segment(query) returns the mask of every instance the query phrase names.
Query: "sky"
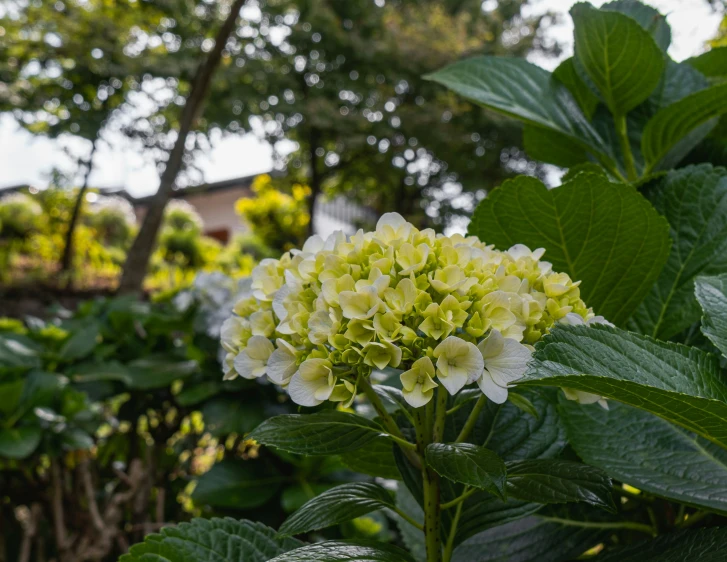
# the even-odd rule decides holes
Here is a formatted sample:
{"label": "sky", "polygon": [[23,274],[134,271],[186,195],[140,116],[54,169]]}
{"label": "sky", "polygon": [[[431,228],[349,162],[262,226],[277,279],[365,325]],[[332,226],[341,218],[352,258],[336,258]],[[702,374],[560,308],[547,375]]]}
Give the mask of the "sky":
{"label": "sky", "polygon": [[[21,184],[46,187],[50,171],[55,167],[66,172],[73,172],[75,165],[67,153],[82,154],[87,148],[86,142],[72,137],[53,140],[35,137],[20,129],[10,116],[4,114],[0,119],[0,188]],[[102,145],[97,152],[94,169],[89,182],[94,187],[124,188],[136,196],[152,193],[158,188],[159,177],[153,162],[129,140],[119,135],[110,138],[111,146]],[[270,146],[260,141],[253,135],[224,137],[213,141],[214,148],[195,162],[207,183],[269,171],[272,166],[272,151]],[[711,10],[705,0],[650,0],[650,4],[666,15],[672,29],[672,42],[669,53],[677,62],[704,51],[704,41],[716,34],[722,15]],[[561,14],[562,22],[547,29],[547,35],[558,40],[565,48],[562,59],[572,55],[572,23],[566,13],[576,0],[533,0],[532,13],[549,11]],[[556,67],[559,60],[533,56],[533,62],[550,69]],[[603,0],[591,1],[597,7]]]}

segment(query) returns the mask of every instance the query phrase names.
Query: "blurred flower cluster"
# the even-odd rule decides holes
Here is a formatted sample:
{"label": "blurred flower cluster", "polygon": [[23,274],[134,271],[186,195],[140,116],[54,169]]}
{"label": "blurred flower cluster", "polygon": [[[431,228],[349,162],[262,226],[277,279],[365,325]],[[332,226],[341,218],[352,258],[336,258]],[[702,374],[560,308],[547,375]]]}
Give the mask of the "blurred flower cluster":
{"label": "blurred flower cluster", "polygon": [[226,378],[240,376],[250,379],[266,376],[274,383],[286,387],[294,403],[313,407],[327,400],[350,404],[356,395],[361,377],[369,377],[374,369],[399,368],[404,397],[414,408],[427,404],[440,384],[452,395],[475,382],[487,397],[500,404],[507,399],[509,384],[522,376],[535,344],[556,322],[588,322],[594,315],[580,298],[579,284],[566,274],[552,271],[552,265],[540,259],[544,252],[517,245],[502,253],[473,237],[440,235],[430,229],[419,230],[394,212],[381,217],[375,231],[347,236],[338,231],[325,240],[313,235],[300,250],[289,251],[278,260],[266,258],[254,269],[250,289],[234,306],[234,314],[221,328],[222,345],[226,351]]}

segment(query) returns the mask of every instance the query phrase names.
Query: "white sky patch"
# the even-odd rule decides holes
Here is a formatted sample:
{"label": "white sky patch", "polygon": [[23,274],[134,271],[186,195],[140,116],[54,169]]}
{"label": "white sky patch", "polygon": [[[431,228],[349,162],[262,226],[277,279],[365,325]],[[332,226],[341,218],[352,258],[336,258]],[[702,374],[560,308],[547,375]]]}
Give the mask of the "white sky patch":
{"label": "white sky patch", "polygon": [[[46,187],[53,167],[72,174],[75,168],[74,158],[89,151],[89,142],[68,136],[53,140],[41,137],[34,137],[20,128],[9,115],[0,116],[0,188],[20,184],[30,184],[40,187]],[[99,148],[90,182],[95,187],[123,187],[136,196],[152,193],[158,188],[159,176],[152,160],[135,144],[119,134],[109,133],[107,138],[111,146],[105,144]],[[213,142],[214,148],[195,162],[202,171],[205,181],[212,182],[268,171],[273,167],[273,154],[270,146],[251,135],[219,135]],[[666,15],[672,29],[673,38],[669,54],[678,61],[705,51],[705,42],[716,33],[723,15],[712,11],[705,0],[650,0],[650,4]],[[534,0],[532,7],[526,8],[533,13],[554,12],[560,14],[562,22],[547,29],[547,35],[560,41],[565,47],[562,59],[572,54],[572,24],[567,12],[576,0]],[[550,70],[560,61],[532,54],[531,60]],[[603,4],[603,0],[593,0],[595,6]]]}

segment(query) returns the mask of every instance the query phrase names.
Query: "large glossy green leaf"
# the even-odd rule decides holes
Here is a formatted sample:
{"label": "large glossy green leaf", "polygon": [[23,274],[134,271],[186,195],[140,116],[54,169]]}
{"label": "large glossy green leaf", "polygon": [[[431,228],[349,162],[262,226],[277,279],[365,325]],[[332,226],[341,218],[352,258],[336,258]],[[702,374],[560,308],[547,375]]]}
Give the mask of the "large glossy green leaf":
{"label": "large glossy green leaf", "polygon": [[727,111],[727,83],[720,83],[691,94],[657,112],[647,123],[643,131],[641,151],[645,161],[647,174],[653,170],[667,169],[673,167],[692,149],[707,136],[716,123],[716,118]]}
{"label": "large glossy green leaf", "polygon": [[520,177],[506,182],[483,201],[476,209],[467,232],[504,250],[517,243],[525,244],[532,248],[545,247],[545,259],[552,263],[555,270],[567,272],[573,279],[582,281],[580,288],[582,297],[589,306],[616,324],[623,324],[651,288],[669,253],[668,224],[632,186],[610,182],[601,174],[581,173],[558,188],[549,191],[537,178]]}
{"label": "large glossy green leaf", "polygon": [[708,51],[698,56],[687,59],[685,62],[695,68],[704,75],[710,77],[719,77],[727,75],[727,47],[714,47]]}
{"label": "large glossy green leaf", "polygon": [[713,528],[679,532],[662,536],[647,542],[634,544],[614,551],[598,559],[602,562],[722,562],[727,558],[727,528]]}
{"label": "large glossy green leaf", "polygon": [[647,492],[682,503],[727,513],[727,451],[709,441],[649,413],[612,401],[608,411],[597,405],[583,405],[563,399],[561,409],[571,445],[585,462],[602,469],[615,479]]}
{"label": "large glossy green leaf", "polygon": [[21,459],[25,458],[34,452],[39,445],[42,433],[41,428],[36,426],[22,426],[15,428],[0,428],[0,458]]}
{"label": "large glossy green leaf", "polygon": [[638,22],[641,27],[648,31],[662,51],[666,52],[671,42],[671,30],[666,20],[666,17],[650,6],[647,5],[638,0],[616,0],[602,5],[600,9],[619,12],[631,17]]}
{"label": "large glossy green leaf", "polygon": [[603,325],[588,326],[560,326],[551,331],[538,345],[522,384],[567,387],[605,396],[648,411],[697,433],[727,449],[727,386],[721,376],[717,357],[694,348],[668,343]]}
{"label": "large glossy green leaf", "polygon": [[321,529],[351,520],[383,508],[394,508],[394,500],[389,492],[377,484],[366,482],[357,482],[337,486],[326,491],[307,502],[283,523],[279,531],[281,535],[290,536]]}
{"label": "large glossy green leaf", "polygon": [[359,415],[337,411],[324,411],[313,414],[303,415],[296,414],[277,416],[266,420],[251,433],[249,437],[263,444],[281,449],[292,453],[314,455],[340,454],[360,448],[384,433],[382,428],[375,422]]}
{"label": "large glossy green leaf", "polygon": [[356,540],[354,541],[328,541],[305,546],[278,556],[269,562],[414,562],[410,555],[404,550],[396,546],[373,540]]}
{"label": "large glossy green leaf", "polygon": [[478,533],[465,541],[455,549],[452,562],[560,562],[577,558],[581,554],[595,545],[606,536],[605,532],[599,529],[579,527],[546,521],[536,516],[531,516]]}
{"label": "large glossy green leaf", "polygon": [[231,459],[227,459],[215,465],[198,479],[192,498],[197,505],[207,505],[218,508],[226,508],[243,510],[258,507],[266,503],[277,493],[285,479],[277,470],[261,461],[250,460],[246,461]]}
{"label": "large glossy green leaf", "polygon": [[648,188],[646,194],[656,208],[668,221],[673,245],[668,260],[654,286],[635,313],[629,324],[630,329],[662,339],[667,339],[684,330],[700,319],[701,310],[694,294],[694,281],[697,276],[722,274],[727,270],[727,169],[704,164],[671,171],[662,182]]}
{"label": "large glossy green leaf", "polygon": [[585,72],[598,90],[606,105],[614,115],[624,115],[647,99],[658,83],[664,67],[664,54],[649,33],[632,18],[618,12],[597,10],[588,4],[578,3],[570,11],[574,24],[575,58],[578,64]]}
{"label": "large glossy green leaf", "polygon": [[697,278],[696,283],[696,296],[703,311],[702,326],[703,332],[726,357],[727,355],[727,273],[719,276]]}
{"label": "large glossy green leaf", "polygon": [[381,436],[376,438],[367,444],[360,448],[341,455],[341,461],[350,469],[356,472],[378,477],[397,480],[402,478],[397,467],[393,452],[393,447],[396,447],[389,438]]}
{"label": "large glossy green leaf", "polygon": [[486,448],[466,443],[453,444],[433,443],[428,446],[425,451],[427,464],[437,473],[450,480],[477,488],[486,490],[502,498],[505,498],[506,472],[505,463],[497,454]]}
{"label": "large glossy green leaf", "polygon": [[118,562],[265,562],[283,553],[302,546],[303,543],[295,539],[278,537],[274,530],[261,524],[248,521],[238,521],[230,518],[214,519],[195,519],[188,523],[181,523],[177,526],[164,528],[157,534],[146,535],[144,542],[131,547],[128,554],[122,555]]}
{"label": "large glossy green leaf", "polygon": [[550,73],[524,59],[488,56],[480,56],[456,62],[426,77],[447,87],[461,95],[490,109],[522,121],[527,124],[553,130],[586,147],[595,155],[613,162],[614,158],[600,136],[587,120],[570,93],[562,84],[553,80]]}
{"label": "large glossy green leaf", "polygon": [[613,500],[611,479],[602,470],[580,463],[556,459],[535,459],[507,462],[507,494],[517,499],[545,503],[586,503],[615,512],[615,505]]}

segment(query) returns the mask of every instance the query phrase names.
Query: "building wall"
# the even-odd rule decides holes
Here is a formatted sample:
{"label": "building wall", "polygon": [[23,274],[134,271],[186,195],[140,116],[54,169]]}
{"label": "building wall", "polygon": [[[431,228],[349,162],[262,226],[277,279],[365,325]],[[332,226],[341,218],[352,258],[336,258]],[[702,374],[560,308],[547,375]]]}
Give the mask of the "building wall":
{"label": "building wall", "polygon": [[[205,192],[184,194],[184,197],[176,197],[184,200],[193,205],[203,220],[205,234],[210,235],[225,243],[237,233],[246,231],[246,228],[235,211],[235,203],[239,198],[250,197],[251,193],[249,187],[245,186],[240,187],[228,188]],[[135,210],[138,224],[143,221],[146,211],[146,205],[136,205]]]}
{"label": "building wall", "polygon": [[235,203],[239,198],[251,196],[249,188],[242,187],[189,195],[184,198],[187,202],[193,205],[204,221],[204,228],[206,233],[215,234],[225,231],[228,233],[228,239],[238,232],[244,232],[246,228],[235,211]]}

